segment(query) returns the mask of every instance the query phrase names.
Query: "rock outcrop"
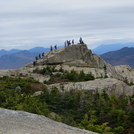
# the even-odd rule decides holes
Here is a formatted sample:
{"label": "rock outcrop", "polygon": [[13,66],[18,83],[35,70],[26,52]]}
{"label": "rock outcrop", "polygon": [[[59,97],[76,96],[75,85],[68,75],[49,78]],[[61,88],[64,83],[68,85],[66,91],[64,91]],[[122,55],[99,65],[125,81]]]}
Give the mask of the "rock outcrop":
{"label": "rock outcrop", "polygon": [[12,110],[0,109],[0,134],[98,134],[96,133],[84,130],[79,129],[77,128],[71,127],[62,123],[59,123],[51,120],[43,116],[39,116],[39,115],[32,114],[25,112],[14,111]]}
{"label": "rock outcrop", "polygon": [[38,60],[37,63],[38,64],[57,65],[60,64],[65,64],[73,66],[83,67],[98,68],[103,68],[105,64],[105,62],[99,57],[92,54],[91,50],[88,50],[87,46],[84,44],[78,44],[76,45],[72,45],[68,47],[63,48],[58,50],[54,50],[49,52],[45,54],[44,58],[42,60]]}
{"label": "rock outcrop", "polygon": [[126,65],[122,65],[118,66],[115,66],[116,71],[119,73],[121,74],[119,75],[122,75],[124,79],[126,79],[129,83],[133,83],[134,85],[134,68],[133,70],[130,66]]}
{"label": "rock outcrop", "polygon": [[[68,47],[63,48],[56,50],[51,51],[47,53],[46,53],[44,57],[36,61],[36,65],[39,66],[51,65],[54,66],[62,66],[63,69],[66,70],[69,68],[75,68],[75,70],[77,70],[81,71],[82,70],[86,72],[84,73],[93,73],[95,77],[111,77],[115,78],[122,79],[122,77],[116,71],[114,67],[107,63],[100,57],[94,54],[92,54],[92,51],[88,49],[86,44],[75,44],[77,45],[72,45]],[[32,65],[30,64],[26,66],[29,67]]]}
{"label": "rock outcrop", "polygon": [[122,81],[115,79],[111,78],[107,78],[105,79],[97,79],[92,81],[82,82],[75,82],[61,83],[53,84],[48,86],[49,89],[51,89],[55,87],[59,89],[61,91],[79,90],[88,90],[92,92],[96,92],[97,91],[101,93],[102,92],[105,90],[109,95],[114,95],[118,96],[123,95],[130,96],[134,95],[134,89],[133,85],[132,87],[127,85],[127,84]]}
{"label": "rock outcrop", "polygon": [[[45,56],[41,58],[36,61],[36,66],[33,65],[33,63],[31,63],[20,69],[16,70],[12,70],[1,72],[0,70],[0,76],[18,76],[22,75],[35,78],[35,79],[40,81],[40,82],[42,82],[48,78],[43,78],[43,76],[39,75],[41,76],[35,75],[37,74],[32,74],[33,70],[38,68],[40,69],[45,67],[49,65],[52,66],[56,67],[56,69],[58,69],[62,67],[65,70],[70,71],[73,69],[79,72],[82,71],[84,71],[84,73],[91,73],[95,76],[93,77],[99,78],[110,77],[118,79],[123,80],[123,77],[117,72],[113,66],[107,63],[100,57],[94,54],[92,54],[91,50],[88,49],[86,44],[75,44],[77,45],[72,45],[68,47],[63,48],[56,50],[51,51],[45,54]],[[39,77],[40,77],[42,79],[40,80]]]}

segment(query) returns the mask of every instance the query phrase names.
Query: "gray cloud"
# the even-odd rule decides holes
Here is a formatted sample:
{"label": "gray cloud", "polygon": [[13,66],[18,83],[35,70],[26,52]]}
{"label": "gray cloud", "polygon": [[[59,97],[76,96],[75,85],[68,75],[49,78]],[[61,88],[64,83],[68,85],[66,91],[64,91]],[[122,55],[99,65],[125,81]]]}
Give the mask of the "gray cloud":
{"label": "gray cloud", "polygon": [[25,0],[21,1],[15,0],[0,0],[0,48],[4,48],[8,49],[13,48],[30,48],[38,45],[47,47],[51,44],[57,43],[61,45],[66,39],[73,39],[71,38],[78,39],[81,35],[85,40],[91,49],[103,43],[109,43],[113,41],[117,42],[126,41],[133,41],[134,31],[134,1],[130,0],[125,1],[119,0],[108,1],[106,0],[67,0],[69,1],[61,0],[54,0],[56,1],[48,0]]}

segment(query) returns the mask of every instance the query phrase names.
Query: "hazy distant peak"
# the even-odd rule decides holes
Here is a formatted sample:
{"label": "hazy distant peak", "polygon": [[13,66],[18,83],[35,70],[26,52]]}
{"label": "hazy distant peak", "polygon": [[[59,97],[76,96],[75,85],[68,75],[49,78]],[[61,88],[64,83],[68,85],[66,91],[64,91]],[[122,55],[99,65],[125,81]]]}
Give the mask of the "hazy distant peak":
{"label": "hazy distant peak", "polygon": [[125,47],[134,47],[134,43],[132,42],[130,43],[124,43],[110,44],[108,45],[104,44],[106,45],[101,45],[91,51],[93,51],[93,53],[98,54],[100,55],[105,53],[108,52],[118,50]]}

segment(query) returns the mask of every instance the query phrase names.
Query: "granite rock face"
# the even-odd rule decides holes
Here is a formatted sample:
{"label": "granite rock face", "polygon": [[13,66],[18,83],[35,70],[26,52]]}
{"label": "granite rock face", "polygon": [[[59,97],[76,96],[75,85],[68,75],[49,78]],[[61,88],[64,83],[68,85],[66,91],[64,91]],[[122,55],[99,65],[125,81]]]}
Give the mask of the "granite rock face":
{"label": "granite rock face", "polygon": [[88,49],[86,44],[75,44],[77,45],[72,45],[67,47],[56,50],[51,51],[45,54],[45,57],[44,55],[43,59],[37,61],[37,65],[38,64],[53,65],[64,64],[72,66],[84,67],[97,68],[103,68],[105,65],[106,64],[100,57],[93,54],[92,54],[91,50]]}
{"label": "granite rock face", "polygon": [[107,78],[105,79],[98,79],[90,81],[84,82],[75,82],[61,83],[53,84],[48,86],[49,89],[51,89],[55,87],[59,89],[61,91],[79,90],[88,90],[92,92],[96,92],[97,91],[101,93],[102,92],[105,90],[109,95],[113,95],[118,96],[123,95],[130,96],[134,95],[134,89],[133,85],[132,87],[127,85],[127,84],[122,81],[115,79],[111,78]]}
{"label": "granite rock face", "polygon": [[[62,65],[63,69],[64,69],[65,66],[73,67],[77,68],[81,68],[81,70],[85,70],[85,68],[88,68],[90,70],[92,68],[94,68],[95,71],[96,69],[95,76],[101,77],[99,76],[103,75],[107,75],[105,76],[110,77],[121,79],[122,79],[122,75],[121,77],[120,74],[118,74],[113,66],[105,62],[101,57],[94,54],[92,54],[92,51],[88,49],[86,44],[75,44],[77,45],[72,45],[68,47],[63,48],[56,50],[51,51],[47,53],[46,53],[44,57],[38,60],[37,61],[37,66],[50,65]],[[88,71],[90,72],[92,71]]]}
{"label": "granite rock face", "polygon": [[73,127],[71,127],[62,123],[59,123],[51,120],[43,116],[39,116],[39,115],[32,114],[25,112],[14,111],[12,110],[0,109],[0,134],[98,134],[96,133],[80,129]]}
{"label": "granite rock face", "polygon": [[120,73],[120,76],[121,74],[123,78],[126,79],[127,79],[127,80],[130,84],[131,82],[134,83],[134,68],[133,70],[130,66],[126,65],[122,65],[118,66],[115,66],[116,71],[119,73]]}

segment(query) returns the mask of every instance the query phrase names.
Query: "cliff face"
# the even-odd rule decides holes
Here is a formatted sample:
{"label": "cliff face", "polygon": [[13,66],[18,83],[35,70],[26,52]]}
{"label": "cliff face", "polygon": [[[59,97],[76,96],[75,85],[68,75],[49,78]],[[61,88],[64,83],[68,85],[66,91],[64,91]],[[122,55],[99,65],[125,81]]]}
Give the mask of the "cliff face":
{"label": "cliff face", "polygon": [[79,129],[77,128],[71,127],[62,123],[59,123],[51,120],[43,116],[39,116],[39,115],[32,114],[25,112],[14,111],[12,110],[0,109],[0,134],[98,134],[96,133],[84,130]]}

